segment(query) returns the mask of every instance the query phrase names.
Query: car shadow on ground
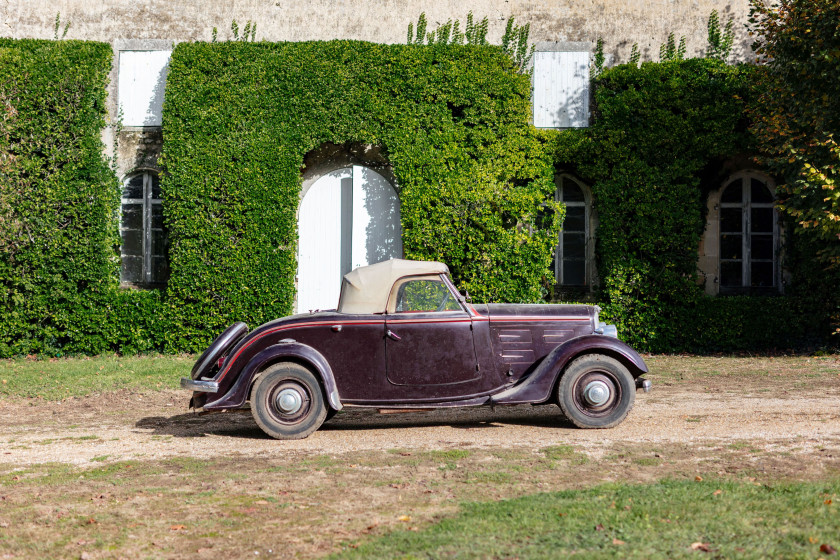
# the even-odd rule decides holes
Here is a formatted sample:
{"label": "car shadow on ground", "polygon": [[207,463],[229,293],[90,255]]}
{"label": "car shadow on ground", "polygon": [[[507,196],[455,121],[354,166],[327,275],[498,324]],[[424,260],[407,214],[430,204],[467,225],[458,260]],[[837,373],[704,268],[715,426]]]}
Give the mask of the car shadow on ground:
{"label": "car shadow on ground", "polygon": [[[321,427],[320,431],[328,432],[415,428],[448,426],[457,429],[498,429],[508,425],[532,426],[536,428],[573,428],[554,405],[538,406],[524,405],[520,406],[492,408],[487,407],[464,409],[441,409],[403,413],[379,414],[376,409],[344,409]],[[234,412],[205,414],[188,413],[167,417],[163,416],[145,417],[134,423],[137,429],[152,430],[151,435],[165,435],[188,438],[212,435],[251,439],[270,439],[255,423],[248,410]]]}

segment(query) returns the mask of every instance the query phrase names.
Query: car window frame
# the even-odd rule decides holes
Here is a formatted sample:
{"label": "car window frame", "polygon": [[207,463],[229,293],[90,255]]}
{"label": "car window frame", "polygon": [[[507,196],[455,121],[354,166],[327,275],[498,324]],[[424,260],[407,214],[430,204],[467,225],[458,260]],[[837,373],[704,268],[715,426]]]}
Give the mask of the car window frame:
{"label": "car window frame", "polygon": [[[408,276],[400,278],[393,284],[386,306],[386,313],[391,315],[443,313],[463,313],[470,314],[464,306],[458,294],[453,293],[452,289],[449,284],[444,280],[443,275],[433,274]],[[411,281],[419,281],[423,280],[440,282],[448,292],[450,297],[458,306],[459,310],[425,311],[396,311],[397,298],[401,287]]]}

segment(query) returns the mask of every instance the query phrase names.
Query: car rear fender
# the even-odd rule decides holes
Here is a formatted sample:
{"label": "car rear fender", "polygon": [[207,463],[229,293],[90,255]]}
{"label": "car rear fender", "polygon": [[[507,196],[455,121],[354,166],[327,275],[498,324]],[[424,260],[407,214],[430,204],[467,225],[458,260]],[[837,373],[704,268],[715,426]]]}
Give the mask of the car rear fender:
{"label": "car rear fender", "polygon": [[243,406],[248,398],[252,384],[259,373],[274,363],[285,361],[293,361],[311,369],[319,377],[325,392],[329,406],[335,410],[341,410],[342,406],[332,370],[326,359],[316,350],[310,346],[293,341],[281,342],[263,350],[254,356],[243,369],[232,386],[224,396],[217,400],[204,405],[204,410],[217,410],[239,408]]}
{"label": "car rear fender", "polygon": [[492,397],[493,404],[513,404],[546,402],[550,399],[557,381],[568,364],[579,356],[596,353],[613,357],[627,367],[633,377],[637,378],[649,370],[640,355],[627,344],[615,338],[603,335],[593,334],[574,338],[552,350],[529,376],[516,385]]}

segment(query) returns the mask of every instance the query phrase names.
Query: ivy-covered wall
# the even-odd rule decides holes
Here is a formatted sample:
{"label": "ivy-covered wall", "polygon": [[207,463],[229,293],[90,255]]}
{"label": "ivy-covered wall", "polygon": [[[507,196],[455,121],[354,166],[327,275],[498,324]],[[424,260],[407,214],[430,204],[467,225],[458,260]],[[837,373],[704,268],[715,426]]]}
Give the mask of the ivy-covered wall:
{"label": "ivy-covered wall", "polygon": [[557,166],[574,171],[590,185],[599,220],[596,251],[604,318],[618,324],[621,337],[639,348],[657,352],[785,349],[826,342],[831,297],[820,299],[840,284],[835,273],[814,270],[805,255],[814,250],[798,239],[786,245],[785,265],[793,275],[785,297],[705,296],[698,280],[698,248],[706,221],[706,199],[710,190],[720,188],[725,161],[738,157],[754,168],[750,158],[760,149],[748,131],[747,108],[755,93],[757,68],[748,65],[730,66],[716,60],[698,58],[668,62],[620,65],[604,72],[594,83],[593,123],[589,129],[559,133],[554,139]]}
{"label": "ivy-covered wall", "polygon": [[838,272],[824,271],[813,257],[820,242],[802,235],[785,246],[785,265],[792,274],[784,297],[706,297],[697,281],[697,257],[708,191],[720,185],[719,171],[726,160],[747,158],[760,149],[747,132],[746,108],[754,97],[754,69],[702,59],[620,66],[607,71],[596,81],[592,128],[572,131],[537,131],[530,126],[530,83],[497,47],[381,45],[347,41],[307,43],[181,43],[172,56],[164,110],[164,214],[170,234],[171,279],[165,291],[119,288],[118,181],[102,155],[105,92],[111,48],[96,42],[0,40],[0,355],[199,350],[220,330],[236,319],[254,324],[290,313],[294,296],[297,208],[304,157],[326,143],[377,145],[392,165],[402,206],[403,241],[406,257],[442,260],[450,265],[458,283],[480,301],[539,301],[551,285],[551,257],[563,211],[553,201],[555,171],[573,172],[590,185],[599,218],[596,252],[604,318],[618,323],[621,336],[643,351],[716,351],[784,349],[826,343],[830,310],[837,307]]}
{"label": "ivy-covered wall", "polygon": [[18,40],[0,39],[0,317],[0,357],[28,353],[97,353],[118,348],[128,352],[152,348],[157,294],[122,292],[118,289],[117,214],[119,195],[117,181],[103,156],[101,132],[105,124],[105,102],[107,78],[111,65],[112,47],[101,42]]}
{"label": "ivy-covered wall", "polygon": [[296,262],[296,214],[304,156],[324,144],[362,143],[380,146],[392,166],[401,203],[405,257],[446,261],[460,286],[481,301],[535,301],[541,298],[562,213],[555,205],[552,160],[530,124],[530,80],[514,71],[510,60],[499,47],[385,45],[347,41],[301,43],[180,43],[172,55],[164,107],[164,212],[170,235],[171,274],[166,301],[174,322],[166,337],[169,348],[199,350],[210,335],[235,320],[257,323],[288,314],[292,308]]}

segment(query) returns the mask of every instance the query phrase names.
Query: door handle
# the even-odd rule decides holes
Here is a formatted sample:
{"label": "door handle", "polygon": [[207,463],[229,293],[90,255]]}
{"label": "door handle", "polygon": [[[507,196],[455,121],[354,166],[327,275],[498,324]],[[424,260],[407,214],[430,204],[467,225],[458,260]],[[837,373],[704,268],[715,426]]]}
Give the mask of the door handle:
{"label": "door handle", "polygon": [[396,334],[392,331],[391,330],[387,330],[387,333],[386,333],[388,337],[396,341],[402,340],[401,339],[401,337]]}
{"label": "door handle", "polygon": [[341,325],[333,325],[330,329],[334,332],[341,332],[343,328],[343,326]]}

